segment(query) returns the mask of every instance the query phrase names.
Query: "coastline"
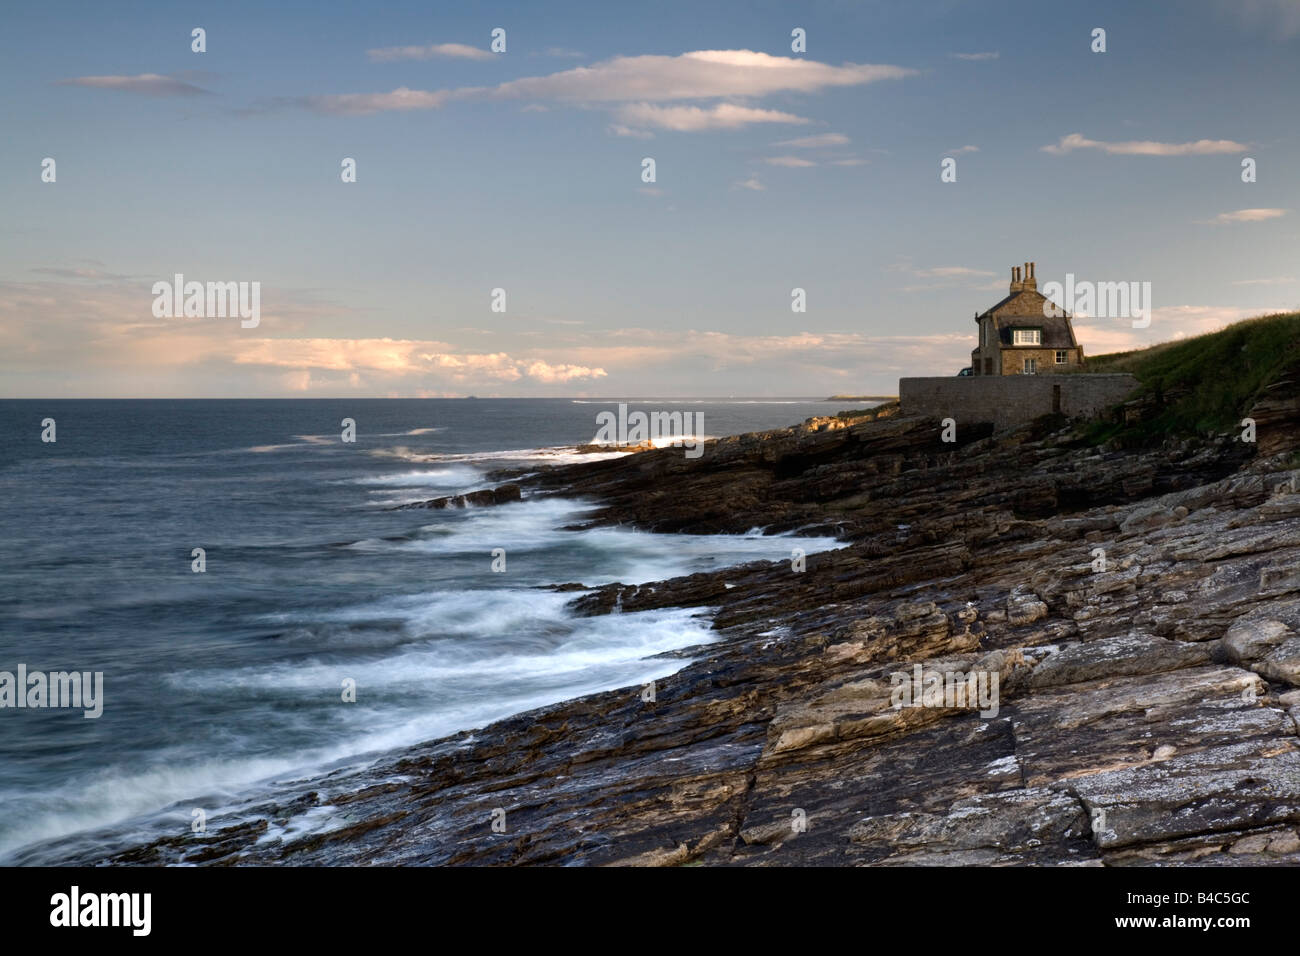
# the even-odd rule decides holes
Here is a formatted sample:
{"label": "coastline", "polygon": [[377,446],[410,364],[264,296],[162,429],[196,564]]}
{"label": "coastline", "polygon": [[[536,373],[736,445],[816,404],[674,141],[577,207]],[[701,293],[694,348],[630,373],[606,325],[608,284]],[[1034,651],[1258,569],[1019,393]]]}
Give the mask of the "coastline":
{"label": "coastline", "polygon": [[[574,609],[588,616],[654,608],[711,608],[716,640],[669,654],[691,663],[656,684],[580,697],[383,757],[371,767],[310,780],[238,823],[210,820],[210,832],[157,840],[107,857],[73,853],[67,861],[130,864],[967,864],[1300,863],[1293,807],[1300,804],[1300,757],[1295,728],[1300,706],[1300,579],[1300,471],[1282,467],[1298,431],[1268,459],[1254,458],[1228,435],[1126,452],[1088,446],[1071,427],[1045,422],[1000,435],[972,427],[955,446],[939,442],[935,422],[884,415],[877,420],[831,420],[711,441],[697,462],[670,448],[495,477],[516,482],[530,495],[593,498],[603,503],[580,526],[626,524],[653,531],[742,533],[753,528],[838,535],[845,547],[807,556],[803,564],[763,561],[646,585],[606,585],[575,596]],[[961,708],[892,706],[893,676],[915,666],[997,675],[1002,696],[996,717]],[[324,822],[314,830],[288,826],[309,815]],[[1096,571],[1098,547],[1110,556],[1107,571]]]}

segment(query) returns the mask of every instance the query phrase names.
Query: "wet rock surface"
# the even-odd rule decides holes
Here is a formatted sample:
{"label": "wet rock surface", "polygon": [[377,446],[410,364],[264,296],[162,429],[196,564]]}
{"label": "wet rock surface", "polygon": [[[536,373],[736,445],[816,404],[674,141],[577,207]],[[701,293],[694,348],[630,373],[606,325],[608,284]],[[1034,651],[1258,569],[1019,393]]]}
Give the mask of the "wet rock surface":
{"label": "wet rock surface", "polygon": [[521,490],[518,484],[505,484],[497,487],[453,496],[448,496],[396,506],[391,510],[400,510],[420,508],[431,509],[462,508],[472,506],[484,506],[502,504],[521,500]]}
{"label": "wet rock surface", "polygon": [[[945,445],[937,422],[893,417],[830,429],[800,428],[711,442],[696,461],[671,448],[549,470],[518,481],[526,495],[578,495],[596,502],[587,523],[694,532],[798,531],[840,535],[845,547],[788,561],[755,563],[663,582],[575,591],[574,609],[593,615],[675,606],[710,607],[721,640],[687,653],[684,669],[659,682],[565,702],[384,758],[366,771],[317,778],[291,803],[255,809],[266,820],[328,807],[332,828],[295,839],[214,818],[205,837],[183,834],[104,859],[116,863],[809,865],[1223,865],[1300,863],[1300,490],[1282,461],[1297,441],[1273,436],[1267,461],[1230,437],[1125,452],[1091,448],[1047,422],[999,437],[973,428]],[[975,685],[997,692],[996,707],[979,706]]]}

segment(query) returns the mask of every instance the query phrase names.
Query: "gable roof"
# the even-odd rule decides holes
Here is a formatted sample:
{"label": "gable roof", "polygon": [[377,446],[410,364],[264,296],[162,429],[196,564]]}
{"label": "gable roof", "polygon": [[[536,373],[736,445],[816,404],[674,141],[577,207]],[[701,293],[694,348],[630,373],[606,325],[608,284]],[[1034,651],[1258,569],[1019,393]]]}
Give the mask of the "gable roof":
{"label": "gable roof", "polygon": [[[1049,301],[1046,296],[1034,289],[1021,289],[1011,292],[992,306],[976,316],[976,321],[999,312],[1007,312],[1012,315],[1025,316],[1037,314],[1042,314],[1042,303]],[[1068,319],[1068,313],[1058,307],[1057,310],[1060,315]]]}

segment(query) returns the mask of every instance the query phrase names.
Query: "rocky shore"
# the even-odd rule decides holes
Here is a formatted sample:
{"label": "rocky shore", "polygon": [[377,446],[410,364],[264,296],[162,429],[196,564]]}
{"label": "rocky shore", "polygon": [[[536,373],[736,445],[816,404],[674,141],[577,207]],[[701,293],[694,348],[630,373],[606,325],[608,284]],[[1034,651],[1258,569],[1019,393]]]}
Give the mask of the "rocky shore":
{"label": "rocky shore", "polygon": [[[1293,392],[1271,391],[1257,447],[1233,433],[1131,450],[1088,445],[1077,425],[1050,419],[1001,435],[984,426],[960,428],[956,444],[941,442],[939,422],[878,413],[710,442],[698,460],[670,448],[499,479],[520,486],[475,502],[561,494],[593,500],[589,523],[681,532],[796,531],[840,536],[843,549],[638,586],[569,584],[577,611],[592,615],[674,606],[711,607],[719,641],[681,654],[691,662],[668,679],[556,705],[412,749],[365,772],[325,777],[290,802],[256,808],[262,819],[152,843],[98,862],[256,864],[1048,864],[1091,865],[1300,863],[1300,475],[1300,415]],[[965,706],[897,706],[898,676],[979,673],[998,682],[996,716]],[[310,807],[335,814],[335,829],[296,839],[270,835]]]}

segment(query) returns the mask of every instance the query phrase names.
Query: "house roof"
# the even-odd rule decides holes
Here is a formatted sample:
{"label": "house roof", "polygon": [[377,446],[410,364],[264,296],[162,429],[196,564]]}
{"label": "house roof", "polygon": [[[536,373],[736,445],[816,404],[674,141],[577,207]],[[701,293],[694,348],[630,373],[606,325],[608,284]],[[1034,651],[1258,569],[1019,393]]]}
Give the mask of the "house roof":
{"label": "house roof", "polygon": [[999,310],[1014,299],[1023,294],[1021,290],[1011,293],[976,317],[976,321],[991,314],[992,313]]}
{"label": "house roof", "polygon": [[[976,316],[976,321],[995,313],[1006,312],[1015,315],[1040,314],[1043,309],[1042,303],[1049,301],[1045,295],[1032,288],[1015,290],[1011,292],[992,306]],[[1057,307],[1057,311],[1068,318],[1068,313]]]}
{"label": "house roof", "polygon": [[1001,318],[998,322],[998,334],[1000,344],[1005,347],[1013,347],[1013,328],[1038,328],[1042,330],[1041,345],[1034,347],[1057,349],[1073,348],[1076,344],[1068,318],[1061,316],[1010,316]]}

